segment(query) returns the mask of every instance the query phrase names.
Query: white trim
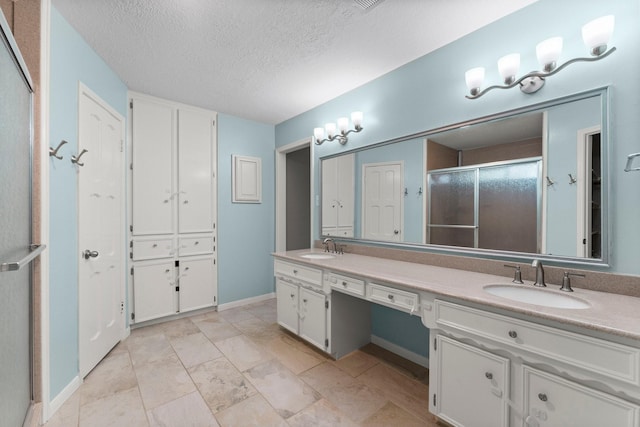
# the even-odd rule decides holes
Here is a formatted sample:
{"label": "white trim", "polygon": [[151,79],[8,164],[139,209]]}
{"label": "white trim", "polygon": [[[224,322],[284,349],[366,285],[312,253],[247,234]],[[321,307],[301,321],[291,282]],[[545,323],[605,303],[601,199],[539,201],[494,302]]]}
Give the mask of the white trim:
{"label": "white trim", "polygon": [[542,148],[542,194],[540,232],[540,253],[543,254],[547,253],[546,249],[547,241],[547,207],[548,189],[546,177],[547,177],[548,165],[548,111],[543,111]]}
{"label": "white trim", "polygon": [[252,304],[269,300],[276,298],[275,292],[270,293],[254,297],[252,297],[227,303],[221,304],[216,307],[218,312],[227,310]]}
{"label": "white trim", "polygon": [[400,356],[421,366],[428,368],[429,366],[429,361],[428,357],[423,356],[406,349],[406,348],[397,345],[375,335],[371,335],[371,343],[375,344],[395,354]]}
{"label": "white trim", "polygon": [[591,189],[592,171],[591,144],[593,135],[601,133],[601,126],[594,126],[577,130],[577,166],[575,179],[577,179],[576,204],[577,215],[576,226],[576,256],[590,258],[591,246],[583,244],[583,239],[587,238],[591,232]]}
{"label": "white trim", "polygon": [[[50,216],[49,157],[48,151],[50,136],[49,92],[50,88],[50,40],[51,0],[41,0],[41,8],[40,23],[41,27],[40,66],[40,114],[41,119],[40,128],[40,156],[41,160],[40,179],[41,198],[40,203],[40,242],[50,247]],[[50,400],[50,337],[49,318],[50,314],[49,299],[49,251],[45,250],[40,257],[40,333],[41,381],[42,412],[41,416],[43,423],[47,421],[53,412]]]}
{"label": "white trim", "polygon": [[49,416],[51,416],[57,411],[61,408],[61,407],[72,395],[81,385],[82,381],[79,376],[75,376],[67,386],[49,403]]}
{"label": "white trim", "polygon": [[422,200],[421,204],[422,220],[422,244],[427,244],[427,229],[428,225],[426,204],[427,198],[428,172],[427,167],[428,157],[427,159],[428,151],[428,138],[424,138],[423,142],[422,169]]}
{"label": "white trim", "polygon": [[276,219],[275,230],[276,239],[275,244],[275,249],[277,252],[286,250],[286,154],[295,151],[308,147],[310,147],[310,208],[310,246],[312,246],[314,235],[314,181],[314,151],[311,137],[309,137],[283,146],[276,149],[275,158],[276,180],[276,189],[275,200],[276,210],[275,215]]}

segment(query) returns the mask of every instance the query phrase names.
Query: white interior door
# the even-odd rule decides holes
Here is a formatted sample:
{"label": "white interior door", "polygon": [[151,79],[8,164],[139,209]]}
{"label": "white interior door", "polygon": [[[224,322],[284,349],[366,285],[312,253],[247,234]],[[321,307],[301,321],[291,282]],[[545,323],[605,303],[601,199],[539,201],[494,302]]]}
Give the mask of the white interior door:
{"label": "white interior door", "polygon": [[390,241],[402,241],[403,183],[403,166],[402,162],[363,164],[363,238],[368,239]]}
{"label": "white interior door", "polygon": [[93,368],[120,340],[124,327],[124,253],[125,241],[123,184],[124,176],[124,119],[85,87],[81,85],[79,93],[79,131],[78,144],[79,150],[87,150],[77,163],[79,216],[78,227],[79,243],[79,356],[81,377],[86,376]]}

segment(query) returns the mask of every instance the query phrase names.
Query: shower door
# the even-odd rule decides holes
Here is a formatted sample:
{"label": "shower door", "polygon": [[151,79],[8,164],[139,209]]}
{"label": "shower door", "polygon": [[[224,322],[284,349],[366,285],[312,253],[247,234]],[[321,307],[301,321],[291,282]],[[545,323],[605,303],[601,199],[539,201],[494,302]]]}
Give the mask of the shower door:
{"label": "shower door", "polygon": [[0,37],[0,156],[0,427],[15,427],[22,426],[32,401],[32,361],[31,262],[44,248],[31,246],[31,168],[32,146],[32,93],[30,80],[4,18],[0,12]]}

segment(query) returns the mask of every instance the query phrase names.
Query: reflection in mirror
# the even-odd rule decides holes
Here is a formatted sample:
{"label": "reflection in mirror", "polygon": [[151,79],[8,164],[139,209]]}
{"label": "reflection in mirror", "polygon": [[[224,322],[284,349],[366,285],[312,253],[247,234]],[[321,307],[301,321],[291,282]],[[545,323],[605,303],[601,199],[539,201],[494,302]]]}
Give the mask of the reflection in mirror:
{"label": "reflection in mirror", "polygon": [[[433,245],[448,250],[495,252],[520,255],[535,254],[552,257],[605,261],[606,232],[606,195],[603,178],[606,174],[606,109],[606,88],[548,103],[542,106],[505,114],[469,125],[447,127],[445,131],[429,131],[322,160],[322,234],[366,240]],[[343,213],[336,217],[335,210]]]}

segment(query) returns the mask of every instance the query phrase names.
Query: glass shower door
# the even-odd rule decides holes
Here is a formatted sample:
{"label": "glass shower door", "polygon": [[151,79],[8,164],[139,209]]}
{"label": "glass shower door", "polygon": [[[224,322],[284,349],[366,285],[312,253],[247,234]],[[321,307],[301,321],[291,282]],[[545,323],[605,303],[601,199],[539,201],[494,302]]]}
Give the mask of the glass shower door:
{"label": "glass shower door", "polygon": [[27,74],[23,70],[13,39],[8,30],[4,16],[0,15],[1,33],[0,62],[0,152],[0,427],[22,426],[32,401],[31,366],[32,321],[31,304],[31,262],[44,247],[31,247],[31,167],[32,145],[32,93]]}

